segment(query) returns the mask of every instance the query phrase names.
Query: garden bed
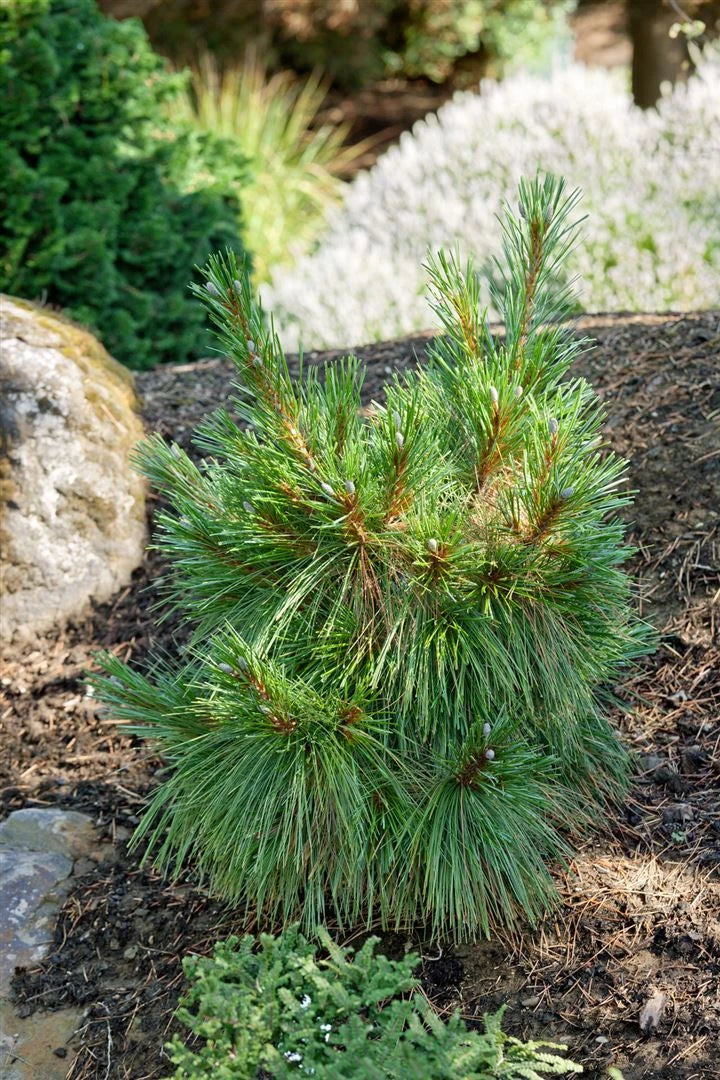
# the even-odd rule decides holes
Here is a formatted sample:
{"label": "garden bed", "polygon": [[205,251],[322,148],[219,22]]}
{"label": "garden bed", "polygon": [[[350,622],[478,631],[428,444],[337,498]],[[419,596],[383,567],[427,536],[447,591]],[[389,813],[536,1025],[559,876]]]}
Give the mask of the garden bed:
{"label": "garden bed", "polygon": [[[507,1000],[506,1024],[512,1033],[563,1039],[591,1077],[616,1064],[629,1080],[654,1077],[675,1080],[717,1076],[717,1047],[720,1041],[720,662],[720,364],[720,315],[594,317],[580,324],[599,346],[575,367],[591,380],[608,407],[608,439],[631,462],[630,481],[640,492],[630,514],[641,610],[662,632],[662,645],[627,683],[634,711],[616,718],[641,765],[630,796],[602,834],[586,844],[560,882],[565,903],[543,926],[508,939],[453,947],[426,945],[421,934],[384,936],[388,952],[411,946],[422,952],[424,990],[441,1011],[459,1007],[470,1022]],[[216,938],[248,928],[186,879],[171,885],[127,853],[127,841],[162,764],[145,745],[122,735],[103,717],[81,680],[98,647],[140,661],[149,648],[177,649],[177,628],[172,618],[158,624],[151,582],[165,571],[152,552],[129,587],[78,625],[2,653],[0,798],[2,815],[23,806],[58,806],[90,813],[115,854],[101,863],[88,861],[60,916],[53,952],[40,967],[17,973],[13,987],[21,1013],[79,1006],[87,1011],[68,1063],[70,1077],[144,1080],[169,1073],[160,1049],[173,1028],[172,1013],[182,986],[181,957],[189,951],[209,951]],[[137,378],[147,426],[189,447],[198,420],[228,396],[232,370],[220,359],[145,373]],[[368,366],[367,398],[379,397],[387,372],[412,364],[427,340],[421,337],[359,349]],[[639,1023],[641,1009],[658,992],[666,999],[657,1027],[643,1035]]]}

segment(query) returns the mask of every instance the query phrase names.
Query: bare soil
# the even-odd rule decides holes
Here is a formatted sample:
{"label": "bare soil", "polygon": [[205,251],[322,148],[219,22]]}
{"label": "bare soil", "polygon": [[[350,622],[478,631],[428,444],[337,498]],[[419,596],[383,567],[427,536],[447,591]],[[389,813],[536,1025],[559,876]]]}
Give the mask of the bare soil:
{"label": "bare soil", "polygon": [[[561,1039],[592,1078],[617,1065],[628,1080],[717,1078],[720,1037],[720,555],[720,312],[682,316],[596,316],[582,320],[580,330],[596,339],[597,348],[576,365],[606,401],[608,439],[630,462],[630,484],[640,492],[629,517],[640,609],[662,631],[661,645],[622,688],[633,707],[615,718],[640,763],[631,796],[560,877],[563,905],[539,927],[477,944],[432,946],[417,932],[407,938],[421,954],[424,991],[442,1013],[458,1007],[471,1023],[507,1001],[506,1024],[513,1033]],[[60,913],[53,952],[39,967],[16,972],[13,992],[22,1014],[80,1006],[87,1012],[67,1060],[70,1080],[149,1080],[169,1073],[161,1045],[175,1027],[172,1014],[183,985],[181,956],[210,950],[217,937],[246,929],[234,915],[198,889],[191,876],[170,884],[127,851],[127,842],[162,764],[148,747],[116,731],[87,694],[81,678],[99,647],[138,661],[150,649],[178,650],[183,634],[172,620],[158,624],[153,585],[164,569],[156,554],[150,552],[128,588],[72,626],[1,653],[1,708],[0,813],[26,806],[58,806],[89,812],[113,847],[113,856],[100,864],[85,860],[77,886]],[[219,359],[142,374],[138,379],[147,426],[189,447],[192,430],[230,391],[231,367]],[[367,364],[367,398],[379,398],[387,372],[416,363],[428,338],[417,338],[358,349]],[[657,1022],[643,1033],[640,1013],[650,1002]],[[387,951],[406,948],[405,937],[385,935]]]}

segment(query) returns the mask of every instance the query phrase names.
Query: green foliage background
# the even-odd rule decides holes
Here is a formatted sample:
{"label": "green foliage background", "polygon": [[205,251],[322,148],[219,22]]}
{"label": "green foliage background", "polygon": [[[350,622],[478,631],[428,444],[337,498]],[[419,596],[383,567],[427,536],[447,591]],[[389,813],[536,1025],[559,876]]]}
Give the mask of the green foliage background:
{"label": "green foliage background", "polygon": [[[470,77],[491,73],[498,74],[521,63],[536,63],[548,58],[553,42],[562,29],[564,13],[574,7],[572,0],[324,0],[216,0],[209,6],[201,0],[144,0],[136,5],[156,46],[182,64],[195,60],[198,41],[215,55],[221,65],[234,63],[249,43],[257,43],[273,65],[307,71],[319,66],[339,86],[352,89],[387,77],[424,77],[439,83],[460,74],[463,66]],[[124,0],[121,9],[115,0],[101,0],[109,12],[136,10]]]}
{"label": "green foliage background", "polygon": [[261,1076],[282,1080],[310,1075],[319,1080],[486,1080],[497,1076],[510,1080],[540,1080],[544,1076],[582,1072],[581,1067],[559,1055],[560,1046],[544,1042],[523,1043],[502,1033],[502,1012],[484,1017],[485,1032],[468,1031],[457,1012],[445,1024],[436,1016],[412,974],[420,961],[413,953],[396,962],[374,951],[378,938],[369,938],[353,958],[350,949],[338,947],[324,931],[321,936],[326,958],[293,927],[280,936],[262,935],[259,944],[250,936],[218,943],[211,958],[187,957],[183,966],[191,987],[179,1008],[179,1018],[203,1043],[190,1049],[176,1037],[168,1049],[175,1068],[172,1080],[253,1080]]}
{"label": "green foliage background", "polygon": [[191,359],[207,352],[208,344],[202,313],[188,301],[187,286],[195,264],[204,262],[209,251],[221,244],[240,253],[239,206],[224,193],[236,188],[246,160],[232,144],[169,119],[169,106],[184,84],[182,77],[169,74],[149,45],[141,24],[135,20],[117,22],[98,13],[94,0],[10,0],[0,11],[0,290],[31,299],[44,299],[98,332],[109,351],[130,367],[143,368],[162,361]]}

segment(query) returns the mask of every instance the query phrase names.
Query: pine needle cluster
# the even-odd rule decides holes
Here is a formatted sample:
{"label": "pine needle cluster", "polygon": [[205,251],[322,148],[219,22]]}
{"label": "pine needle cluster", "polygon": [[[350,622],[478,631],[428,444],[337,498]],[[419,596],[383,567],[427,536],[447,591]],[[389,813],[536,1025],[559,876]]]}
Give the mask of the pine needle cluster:
{"label": "pine needle cluster", "polygon": [[649,631],[633,612],[622,521],[624,462],[601,445],[602,408],[587,382],[565,375],[584,344],[562,322],[573,300],[558,271],[574,242],[577,193],[567,196],[562,180],[546,177],[520,183],[518,214],[503,212],[504,260],[497,273],[493,303],[504,316],[505,334],[494,336],[479,306],[479,282],[473,268],[442,254],[428,263],[434,305],[443,327],[425,367],[388,382],[384,401],[361,413],[362,370],[354,357],[291,379],[279,341],[253,296],[247,273],[232,254],[211,258],[200,296],[237,371],[236,419],[221,407],[195,436],[207,459],[200,469],[181,449],[153,436],[140,447],[138,464],[171,508],[159,513],[159,544],[174,569],[169,596],[194,633],[184,661],[139,674],[108,655],[95,685],[116,716],[159,744],[170,766],[138,830],[166,870],[191,863],[216,893],[267,918],[300,922],[310,932],[331,919],[345,926],[378,918],[387,926],[422,921],[433,934],[475,934],[543,914],[556,896],[548,865],[568,857],[572,833],[622,793],[630,761],[605,715],[619,672],[650,647]]}

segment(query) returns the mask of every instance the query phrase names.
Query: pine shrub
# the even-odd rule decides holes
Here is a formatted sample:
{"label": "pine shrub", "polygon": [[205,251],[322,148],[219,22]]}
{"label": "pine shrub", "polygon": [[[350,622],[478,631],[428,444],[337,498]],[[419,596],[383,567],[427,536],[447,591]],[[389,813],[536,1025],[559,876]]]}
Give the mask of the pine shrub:
{"label": "pine shrub", "polygon": [[629,761],[604,712],[623,666],[648,649],[648,632],[632,612],[620,509],[630,501],[622,487],[624,462],[600,447],[601,408],[585,381],[563,378],[583,345],[559,321],[573,301],[557,274],[572,245],[575,196],[565,197],[563,183],[550,177],[520,184],[521,216],[504,215],[504,270],[496,277],[495,302],[505,319],[505,337],[494,337],[478,304],[478,276],[442,254],[428,265],[442,334],[433,344],[428,367],[390,382],[369,416],[360,413],[362,373],[354,357],[292,381],[280,346],[233,255],[212,258],[201,294],[237,372],[236,408],[245,430],[221,407],[197,433],[209,461],[199,469],[182,450],[151,437],[138,452],[139,465],[170,506],[159,515],[159,545],[174,568],[169,598],[194,632],[184,661],[142,674],[107,656],[96,688],[117,716],[160,744],[172,771],[155,793],[140,829],[165,869],[191,862],[214,891],[269,918],[295,919],[310,931],[332,918],[346,925],[379,917],[385,925],[421,919],[433,933],[488,933],[492,924],[540,916],[556,896],[548,864],[569,855],[569,832],[622,792]]}
{"label": "pine shrub", "polygon": [[436,1016],[412,974],[420,959],[412,954],[397,962],[374,952],[378,939],[370,937],[351,960],[352,949],[338,947],[324,931],[321,936],[326,958],[293,927],[280,936],[262,935],[258,947],[253,936],[217,943],[212,957],[187,957],[182,966],[191,985],[177,1014],[192,1034],[204,1040],[198,1049],[186,1047],[177,1036],[168,1047],[175,1069],[172,1080],[251,1080],[267,1076],[276,1080],[305,1075],[320,1080],[443,1080],[450,1077],[477,1080],[503,1076],[507,1080],[540,1080],[545,1076],[582,1072],[581,1067],[558,1054],[564,1047],[542,1041],[523,1043],[502,1033],[502,1012],[484,1016],[485,1032],[468,1031],[457,1012],[445,1024]]}
{"label": "pine shrub", "polygon": [[242,176],[246,161],[232,145],[168,120],[169,105],[184,86],[182,77],[170,75],[150,48],[141,24],[133,19],[119,23],[98,13],[94,0],[13,0],[0,9],[0,201],[3,207],[0,228],[0,291],[49,302],[99,333],[110,352],[129,366],[140,368],[162,361],[193,358],[207,352],[208,340],[201,311],[187,303],[187,282],[195,266],[220,244],[240,252],[239,207],[223,193]]}
{"label": "pine shrub", "polygon": [[395,337],[433,325],[420,266],[427,251],[459,245],[460,255],[488,267],[499,254],[495,214],[501,202],[512,199],[519,177],[542,170],[565,176],[570,185],[581,188],[588,220],[583,243],[566,263],[566,276],[580,275],[579,305],[586,311],[643,311],[692,310],[716,306],[720,295],[720,138],[720,63],[708,56],[695,76],[648,112],[638,109],[617,74],[574,66],[547,79],[519,74],[498,84],[483,82],[480,93],[462,94],[419,123],[347,188],[342,210],[333,216],[317,250],[290,268],[276,268],[263,295],[286,349],[338,347]]}

